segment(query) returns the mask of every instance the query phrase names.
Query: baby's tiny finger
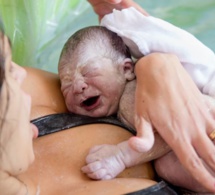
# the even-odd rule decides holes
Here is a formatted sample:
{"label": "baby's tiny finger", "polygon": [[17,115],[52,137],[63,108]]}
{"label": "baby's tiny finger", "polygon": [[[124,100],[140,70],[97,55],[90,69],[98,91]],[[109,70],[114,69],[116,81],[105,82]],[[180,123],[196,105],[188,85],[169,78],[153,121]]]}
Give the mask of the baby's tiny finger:
{"label": "baby's tiny finger", "polygon": [[98,151],[98,149],[99,151],[101,147],[102,149],[103,145],[95,145],[97,146],[93,146],[89,151],[89,153],[94,153]]}
{"label": "baby's tiny finger", "polygon": [[104,176],[102,180],[109,180],[113,178],[111,175],[108,175]]}
{"label": "baby's tiny finger", "polygon": [[104,177],[108,174],[107,173],[106,169],[100,169],[95,172],[87,174],[90,178],[97,180],[102,180],[100,179],[106,178]]}
{"label": "baby's tiny finger", "polygon": [[101,160],[99,156],[99,153],[98,155],[93,153],[94,154],[88,154],[86,158],[86,163],[88,164],[93,163],[97,161],[97,162]]}
{"label": "baby's tiny finger", "polygon": [[85,173],[91,173],[96,171],[100,169],[101,169],[102,166],[100,162],[99,161],[95,161],[97,162],[91,163],[81,168],[81,170]]}

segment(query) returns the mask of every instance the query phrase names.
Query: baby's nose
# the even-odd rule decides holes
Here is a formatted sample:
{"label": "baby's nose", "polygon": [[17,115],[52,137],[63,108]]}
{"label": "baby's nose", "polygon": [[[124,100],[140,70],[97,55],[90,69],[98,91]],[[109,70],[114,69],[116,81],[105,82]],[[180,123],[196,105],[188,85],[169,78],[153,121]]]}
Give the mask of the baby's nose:
{"label": "baby's nose", "polygon": [[73,87],[73,92],[76,94],[83,93],[83,92],[88,86],[83,79],[75,79]]}

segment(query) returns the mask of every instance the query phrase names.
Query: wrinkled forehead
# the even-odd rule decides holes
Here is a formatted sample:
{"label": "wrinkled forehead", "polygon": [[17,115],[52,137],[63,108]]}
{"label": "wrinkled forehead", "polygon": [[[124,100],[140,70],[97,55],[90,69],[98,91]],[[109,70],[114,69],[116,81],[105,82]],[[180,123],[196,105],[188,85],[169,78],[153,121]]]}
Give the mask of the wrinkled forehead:
{"label": "wrinkled forehead", "polygon": [[114,52],[112,46],[111,48],[110,40],[103,37],[103,38],[99,36],[98,37],[94,37],[89,39],[87,38],[80,42],[74,50],[68,50],[61,60],[61,65],[59,70],[59,74],[61,78],[66,76],[64,75],[71,75],[78,71],[82,71],[80,70],[90,64],[96,64],[96,60],[97,62],[103,58],[111,58],[111,57]]}
{"label": "wrinkled forehead", "polygon": [[88,40],[87,42],[83,43],[81,43],[77,49],[77,57],[76,66],[78,67],[83,66],[89,62],[89,61],[93,61],[100,58],[105,57],[107,57],[107,54],[110,52],[111,48],[109,44],[104,43],[98,39],[98,41]]}

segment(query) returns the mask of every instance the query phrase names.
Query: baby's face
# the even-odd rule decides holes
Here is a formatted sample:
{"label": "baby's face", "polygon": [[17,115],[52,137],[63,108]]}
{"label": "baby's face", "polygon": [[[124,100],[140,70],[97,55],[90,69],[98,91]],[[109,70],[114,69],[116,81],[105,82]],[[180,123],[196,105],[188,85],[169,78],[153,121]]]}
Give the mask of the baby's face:
{"label": "baby's face", "polygon": [[126,80],[124,76],[117,67],[113,65],[111,60],[106,58],[99,58],[94,57],[89,59],[84,62],[77,62],[73,61],[74,64],[68,64],[66,68],[60,73],[61,83],[61,87],[65,100],[68,110],[73,113],[85,115],[95,117],[103,116],[107,116],[117,112],[119,101],[125,86]]}

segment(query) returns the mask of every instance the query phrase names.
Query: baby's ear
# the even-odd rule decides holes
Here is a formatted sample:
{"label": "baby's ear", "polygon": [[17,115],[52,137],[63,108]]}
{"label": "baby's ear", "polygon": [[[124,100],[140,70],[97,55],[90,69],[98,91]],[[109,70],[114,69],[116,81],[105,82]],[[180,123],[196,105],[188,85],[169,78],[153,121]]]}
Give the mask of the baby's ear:
{"label": "baby's ear", "polygon": [[129,58],[126,58],[123,62],[123,71],[125,78],[129,81],[133,80],[134,79],[135,79],[134,69],[134,65],[133,61]]}

